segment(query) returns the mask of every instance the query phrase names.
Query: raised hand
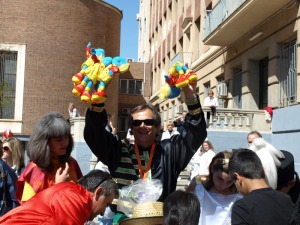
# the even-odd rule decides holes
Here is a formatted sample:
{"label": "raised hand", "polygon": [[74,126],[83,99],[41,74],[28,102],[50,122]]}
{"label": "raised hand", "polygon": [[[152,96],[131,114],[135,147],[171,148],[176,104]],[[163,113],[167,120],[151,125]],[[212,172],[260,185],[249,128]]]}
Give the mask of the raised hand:
{"label": "raised hand", "polygon": [[70,181],[69,170],[69,166],[67,162],[66,161],[64,169],[61,167],[57,170],[55,178],[55,182],[56,184],[62,182],[66,181]]}

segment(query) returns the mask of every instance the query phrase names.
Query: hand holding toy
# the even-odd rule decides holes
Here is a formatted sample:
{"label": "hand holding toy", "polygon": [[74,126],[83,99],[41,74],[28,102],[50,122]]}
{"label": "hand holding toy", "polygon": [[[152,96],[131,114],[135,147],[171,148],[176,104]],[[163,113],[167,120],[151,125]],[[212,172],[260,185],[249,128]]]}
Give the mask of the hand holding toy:
{"label": "hand holding toy", "polygon": [[180,94],[180,89],[190,84],[196,83],[198,78],[196,74],[186,66],[179,62],[177,62],[169,69],[168,73],[170,74],[166,75],[165,76],[165,80],[167,84],[162,87],[160,91],[159,97],[163,99],[174,98],[178,97]]}

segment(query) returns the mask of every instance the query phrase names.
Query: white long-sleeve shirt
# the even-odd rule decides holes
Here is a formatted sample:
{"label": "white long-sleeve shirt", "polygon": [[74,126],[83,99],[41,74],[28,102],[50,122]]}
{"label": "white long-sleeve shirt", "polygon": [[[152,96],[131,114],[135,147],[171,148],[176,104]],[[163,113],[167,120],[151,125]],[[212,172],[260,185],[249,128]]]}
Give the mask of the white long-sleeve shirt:
{"label": "white long-sleeve shirt", "polygon": [[77,109],[75,107],[72,112],[70,109],[68,109],[70,118],[79,117],[80,117],[80,115]]}
{"label": "white long-sleeve shirt", "polygon": [[162,134],[162,136],[161,140],[168,139],[172,138],[170,137],[176,134],[180,134],[177,130],[173,130],[171,133],[167,130],[168,131],[164,131]]}
{"label": "white long-sleeve shirt", "polygon": [[213,106],[216,107],[220,106],[218,104],[218,98],[214,97],[213,98],[207,97],[204,99],[204,103],[203,106],[205,107],[209,107]]}

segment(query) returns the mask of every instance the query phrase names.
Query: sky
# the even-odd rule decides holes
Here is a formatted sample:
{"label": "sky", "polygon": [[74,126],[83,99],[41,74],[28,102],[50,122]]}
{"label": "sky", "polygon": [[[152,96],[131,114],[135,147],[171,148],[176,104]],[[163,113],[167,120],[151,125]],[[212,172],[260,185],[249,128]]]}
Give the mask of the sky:
{"label": "sky", "polygon": [[136,19],[136,15],[139,11],[139,0],[103,0],[106,2],[114,6],[123,11],[123,18],[121,22],[121,41],[120,56],[126,58],[126,59],[131,58],[135,60],[133,61],[137,61],[138,57],[138,22]]}

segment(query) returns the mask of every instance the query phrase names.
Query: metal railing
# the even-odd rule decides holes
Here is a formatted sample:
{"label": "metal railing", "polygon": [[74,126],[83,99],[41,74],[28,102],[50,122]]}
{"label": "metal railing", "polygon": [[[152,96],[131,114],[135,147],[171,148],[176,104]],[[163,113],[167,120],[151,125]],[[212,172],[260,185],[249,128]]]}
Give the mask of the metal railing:
{"label": "metal railing", "polygon": [[225,20],[237,9],[247,0],[220,0],[214,7],[212,10],[207,11],[207,15],[204,18],[204,38],[205,38],[211,34],[221,23]]}
{"label": "metal railing", "polygon": [[296,104],[297,94],[297,41],[295,40],[288,43],[282,44],[282,47],[280,55],[280,75],[279,79],[280,91],[280,107],[286,107],[291,105]]}

